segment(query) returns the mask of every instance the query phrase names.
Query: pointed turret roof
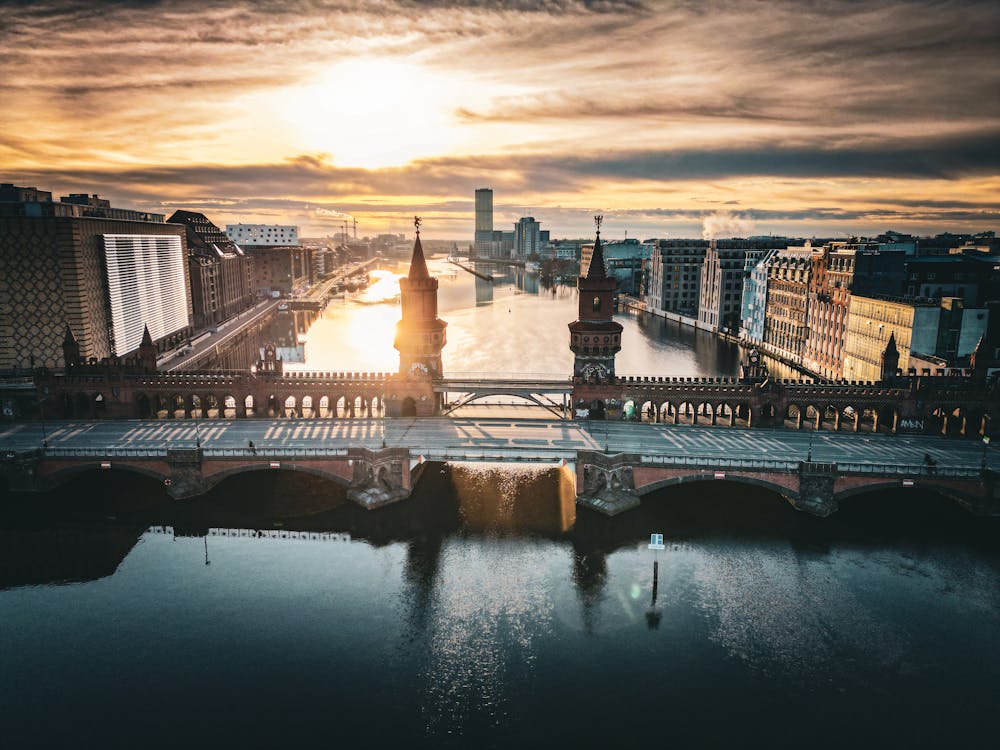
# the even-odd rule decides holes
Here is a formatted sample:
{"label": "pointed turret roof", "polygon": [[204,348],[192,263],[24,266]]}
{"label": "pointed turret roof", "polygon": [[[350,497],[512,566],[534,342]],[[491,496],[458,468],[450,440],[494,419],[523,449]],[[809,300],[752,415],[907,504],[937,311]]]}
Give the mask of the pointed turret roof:
{"label": "pointed turret roof", "polygon": [[424,256],[420,239],[420,217],[414,217],[414,224],[416,228],[416,235],[411,262],[408,274],[408,279],[424,279],[429,278],[429,274]]}
{"label": "pointed turret roof", "polygon": [[884,352],[893,352],[898,353],[898,349],[896,343],[894,332],[892,332],[886,346]]}
{"label": "pointed turret roof", "polygon": [[604,216],[594,217],[597,225],[596,239],[588,270],[587,277],[588,280],[601,280],[607,278],[604,258],[600,235],[600,224]]}
{"label": "pointed turret roof", "polygon": [[63,346],[72,345],[76,345],[77,341],[68,323],[67,323],[66,327],[66,331],[64,337]]}
{"label": "pointed turret roof", "polygon": [[141,346],[153,346],[153,341],[147,325],[144,325],[144,330],[141,342]]}

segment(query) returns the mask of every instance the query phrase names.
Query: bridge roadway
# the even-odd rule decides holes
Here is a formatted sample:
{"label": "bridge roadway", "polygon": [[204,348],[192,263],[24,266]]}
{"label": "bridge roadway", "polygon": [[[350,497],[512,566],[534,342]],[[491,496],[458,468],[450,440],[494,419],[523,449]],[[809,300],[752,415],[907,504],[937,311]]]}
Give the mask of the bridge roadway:
{"label": "bridge roadway", "polygon": [[[301,451],[361,448],[402,447],[429,460],[550,462],[573,461],[578,450],[698,459],[804,461],[810,449],[814,462],[920,466],[929,453],[940,467],[979,467],[984,459],[992,470],[1000,470],[1000,455],[979,441],[921,435],[864,435],[845,433],[756,429],[752,430],[644,423],[454,418],[422,418],[418,419],[272,420],[117,420],[78,422],[46,422],[43,431],[51,454],[98,453],[105,450],[186,448],[200,443],[204,450],[241,452],[253,441],[259,455],[286,455]],[[21,451],[42,447],[43,425],[36,422],[0,425],[0,452]]]}

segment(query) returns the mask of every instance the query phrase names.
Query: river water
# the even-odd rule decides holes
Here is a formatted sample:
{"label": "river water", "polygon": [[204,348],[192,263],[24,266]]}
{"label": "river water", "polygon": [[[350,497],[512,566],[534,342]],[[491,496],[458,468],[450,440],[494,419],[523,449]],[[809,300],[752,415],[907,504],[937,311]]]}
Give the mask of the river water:
{"label": "river water", "polygon": [[[365,512],[346,501],[342,489],[315,477],[278,471],[235,476],[194,502],[169,501],[163,488],[142,477],[94,471],[45,496],[3,496],[0,536],[0,747],[294,746],[515,747],[679,746],[716,747],[967,747],[994,743],[1000,725],[1000,528],[994,519],[977,519],[939,497],[910,490],[855,496],[827,520],[799,514],[774,494],[722,481],[678,486],[647,497],[640,508],[612,520],[575,508],[573,487],[562,472],[533,468],[431,465],[409,501],[377,511]],[[575,307],[572,293],[497,285],[491,304],[476,305],[461,277],[442,281],[442,312],[451,325],[445,368],[487,373],[510,361],[530,372],[558,372],[565,362],[565,326]],[[621,372],[703,375],[734,372],[736,352],[686,331],[663,336],[658,323],[626,318]],[[348,370],[320,344],[337,340],[360,369],[392,369],[374,329],[381,305],[336,304],[309,330],[308,366]],[[489,340],[476,344],[465,321],[479,320]],[[665,551],[646,548],[651,531],[665,534]],[[652,358],[629,360],[629,342]],[[342,331],[355,324],[369,347]],[[515,341],[534,331],[538,344]]]}
{"label": "river water", "polygon": [[[444,373],[541,374],[564,378],[572,374],[573,356],[569,348],[568,324],[578,316],[576,287],[555,285],[545,288],[537,275],[511,269],[483,266],[479,270],[496,278],[494,284],[482,280],[442,260],[432,260],[428,265],[439,280],[439,316],[448,323],[443,359]],[[398,369],[398,354],[392,344],[400,307],[392,300],[398,292],[397,275],[406,271],[404,267],[373,273],[377,281],[367,293],[344,300],[333,300],[321,317],[308,329],[305,362],[299,369],[389,371]],[[617,372],[622,375],[714,376],[738,374],[739,348],[705,333],[652,316],[622,315],[622,350],[617,359]]]}

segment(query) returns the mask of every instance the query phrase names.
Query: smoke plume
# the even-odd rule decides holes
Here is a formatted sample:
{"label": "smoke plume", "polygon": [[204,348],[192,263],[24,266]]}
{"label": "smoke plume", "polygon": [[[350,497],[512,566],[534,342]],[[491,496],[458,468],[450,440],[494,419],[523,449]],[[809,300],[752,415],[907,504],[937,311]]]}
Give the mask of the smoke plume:
{"label": "smoke plume", "polygon": [[717,212],[703,216],[703,239],[709,240],[718,238],[747,237],[754,231],[755,221],[749,216],[723,212]]}

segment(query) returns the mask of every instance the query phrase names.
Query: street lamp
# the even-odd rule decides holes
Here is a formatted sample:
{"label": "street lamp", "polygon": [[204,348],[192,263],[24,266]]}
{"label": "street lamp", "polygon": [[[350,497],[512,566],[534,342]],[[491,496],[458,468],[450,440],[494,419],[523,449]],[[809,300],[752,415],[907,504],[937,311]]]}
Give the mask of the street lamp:
{"label": "street lamp", "polygon": [[48,387],[46,385],[42,397],[38,399],[39,412],[42,437],[42,448],[44,449],[48,447],[47,433],[45,424],[44,409],[44,404],[47,398]]}
{"label": "street lamp", "polygon": [[808,437],[807,462],[812,462],[812,453],[813,435],[813,431],[810,429]]}
{"label": "street lamp", "polygon": [[195,420],[196,443],[196,447],[199,448],[201,447],[200,435],[199,426],[199,422]]}
{"label": "street lamp", "polygon": [[982,437],[983,449],[981,460],[981,470],[986,471],[987,452],[990,442],[990,438],[987,434]]}
{"label": "street lamp", "polygon": [[381,439],[381,446],[383,449],[387,447],[386,442],[386,418],[384,406],[384,397],[379,399],[379,409],[381,413],[380,421]]}

